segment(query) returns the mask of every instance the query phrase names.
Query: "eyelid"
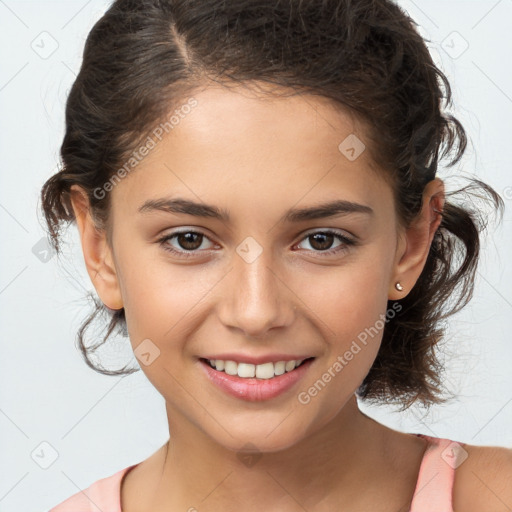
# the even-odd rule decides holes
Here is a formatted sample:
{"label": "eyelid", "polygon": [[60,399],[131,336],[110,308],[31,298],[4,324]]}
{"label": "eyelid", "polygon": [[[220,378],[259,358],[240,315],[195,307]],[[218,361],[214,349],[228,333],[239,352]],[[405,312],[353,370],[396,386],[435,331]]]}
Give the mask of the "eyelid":
{"label": "eyelid", "polygon": [[[163,243],[172,239],[177,236],[181,234],[192,233],[201,236],[211,242],[214,245],[220,245],[213,241],[211,237],[202,230],[196,228],[189,227],[191,228],[177,228],[171,232],[165,234],[158,238],[157,241]],[[204,250],[186,251],[182,251],[190,254],[208,251],[210,249],[202,249]]]}
{"label": "eyelid", "polygon": [[306,237],[319,233],[330,233],[345,237],[345,238],[349,239],[349,238],[355,242],[357,237],[348,231],[336,228],[328,227],[311,228],[300,235],[302,237],[298,240],[302,240]]}
{"label": "eyelid", "polygon": [[[330,234],[337,238],[341,245],[336,247],[322,251],[318,251],[306,249],[302,249],[309,253],[314,253],[321,257],[327,257],[335,255],[341,256],[353,247],[358,245],[357,237],[351,234],[347,236],[344,231],[333,228],[313,228],[301,234],[301,238],[294,244],[294,247],[313,235],[318,234]],[[193,250],[189,251],[180,249],[176,249],[166,242],[181,234],[188,233],[193,233],[201,236],[207,239],[215,245],[209,236],[201,230],[189,227],[181,227],[160,237],[157,241],[163,249],[179,258],[185,259],[192,258],[205,253],[209,254],[213,249]]]}
{"label": "eyelid", "polygon": [[333,228],[314,228],[316,229],[306,231],[294,246],[299,244],[316,234],[326,234],[334,236],[340,243],[339,246],[321,251],[317,251],[305,250],[308,252],[317,254],[326,257],[332,255],[339,255],[358,245],[358,239],[352,235],[348,236],[341,230]]}

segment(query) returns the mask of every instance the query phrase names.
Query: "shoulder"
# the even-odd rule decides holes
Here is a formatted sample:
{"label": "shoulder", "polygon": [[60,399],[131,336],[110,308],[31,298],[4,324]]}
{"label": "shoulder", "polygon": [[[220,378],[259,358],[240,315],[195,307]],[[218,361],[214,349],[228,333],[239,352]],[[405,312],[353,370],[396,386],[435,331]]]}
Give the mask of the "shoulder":
{"label": "shoulder", "polygon": [[453,504],[454,512],[510,512],[512,508],[512,449],[503,447],[487,446],[479,446],[461,443],[462,448],[467,452],[467,457],[455,470],[455,474],[453,490]]}
{"label": "shoulder", "polygon": [[79,491],[49,510],[49,512],[88,512],[93,510],[119,510],[120,494],[120,483],[124,475],[132,468],[137,465],[131,465],[111,475],[100,479],[94,482],[84,489]]}

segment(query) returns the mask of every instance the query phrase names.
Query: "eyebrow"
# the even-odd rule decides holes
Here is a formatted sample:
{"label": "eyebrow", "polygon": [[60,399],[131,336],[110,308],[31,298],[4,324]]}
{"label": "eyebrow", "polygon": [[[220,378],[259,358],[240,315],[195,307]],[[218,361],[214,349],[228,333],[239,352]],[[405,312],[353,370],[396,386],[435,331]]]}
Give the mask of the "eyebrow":
{"label": "eyebrow", "polygon": [[[161,211],[171,213],[180,213],[200,217],[209,217],[220,220],[227,223],[230,222],[230,215],[228,210],[220,209],[215,206],[196,202],[181,198],[160,198],[148,200],[137,210],[141,213],[147,213],[155,211]],[[329,202],[304,208],[289,209],[282,217],[279,222],[298,222],[357,213],[363,213],[371,216],[374,215],[374,210],[369,206],[345,200],[336,200]]]}

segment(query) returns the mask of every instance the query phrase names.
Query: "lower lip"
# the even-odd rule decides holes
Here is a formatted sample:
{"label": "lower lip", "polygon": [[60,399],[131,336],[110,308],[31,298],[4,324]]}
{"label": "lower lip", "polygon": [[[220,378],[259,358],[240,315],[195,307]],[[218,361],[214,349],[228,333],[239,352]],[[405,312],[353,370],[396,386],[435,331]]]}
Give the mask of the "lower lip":
{"label": "lower lip", "polygon": [[314,359],[309,359],[298,367],[291,371],[269,379],[245,378],[229,375],[223,371],[216,370],[203,360],[200,360],[201,366],[205,371],[208,378],[221,389],[229,395],[248,401],[262,401],[274,398],[290,389],[293,386],[305,375]]}

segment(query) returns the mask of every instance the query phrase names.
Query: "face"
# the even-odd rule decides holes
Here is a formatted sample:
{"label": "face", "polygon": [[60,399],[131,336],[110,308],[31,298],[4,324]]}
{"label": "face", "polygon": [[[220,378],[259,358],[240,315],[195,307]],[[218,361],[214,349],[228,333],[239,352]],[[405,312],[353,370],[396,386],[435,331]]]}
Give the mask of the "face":
{"label": "face", "polygon": [[[370,369],[380,345],[387,303],[391,296],[400,263],[403,271],[420,272],[422,250],[406,264],[404,248],[397,224],[391,190],[370,158],[369,151],[356,144],[354,155],[342,142],[352,134],[365,143],[364,129],[326,100],[310,96],[264,99],[241,88],[229,90],[211,86],[194,95],[197,104],[112,191],[112,250],[107,248],[105,265],[94,283],[104,302],[111,307],[117,296],[125,310],[130,341],[144,373],[166,400],[171,432],[187,425],[220,445],[236,450],[248,442],[257,445],[261,452],[287,448],[323,427],[342,410]],[[243,381],[211,367],[204,359],[213,358],[250,363],[307,359],[304,364],[278,377]],[[306,210],[337,201],[359,204],[352,212],[301,214],[295,210]],[[165,207],[165,202],[179,200],[209,205],[225,218],[179,203]],[[253,370],[250,366],[239,365],[234,372]]]}

